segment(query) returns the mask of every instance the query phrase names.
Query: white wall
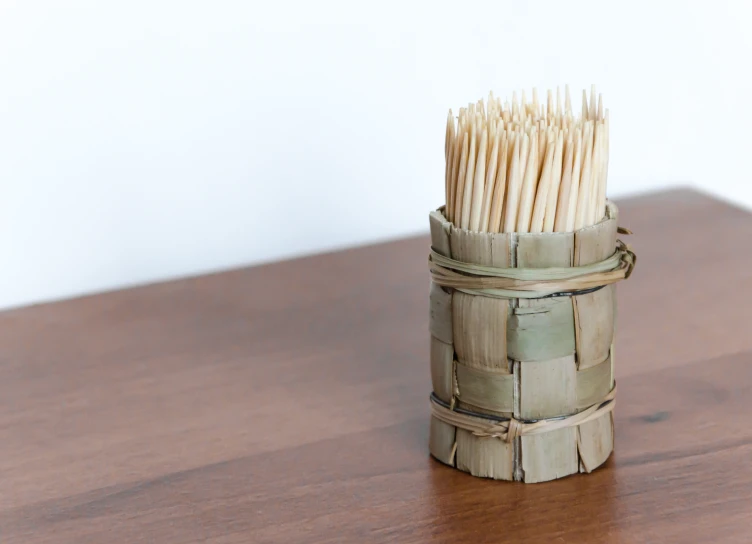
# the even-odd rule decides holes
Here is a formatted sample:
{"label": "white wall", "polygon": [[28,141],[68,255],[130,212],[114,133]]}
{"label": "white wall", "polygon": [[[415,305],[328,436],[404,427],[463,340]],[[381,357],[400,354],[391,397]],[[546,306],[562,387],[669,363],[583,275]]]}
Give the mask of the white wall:
{"label": "white wall", "polygon": [[505,95],[522,86],[543,89],[568,81],[576,90],[597,83],[612,114],[610,186],[612,196],[688,181],[752,205],[747,148],[752,117],[750,105],[750,10],[745,2],[669,2],[535,1],[375,3],[366,8],[361,2],[133,1],[124,2],[32,0],[0,3],[0,306],[10,306],[260,262],[427,230],[426,212],[441,202],[445,112],[489,93]]}

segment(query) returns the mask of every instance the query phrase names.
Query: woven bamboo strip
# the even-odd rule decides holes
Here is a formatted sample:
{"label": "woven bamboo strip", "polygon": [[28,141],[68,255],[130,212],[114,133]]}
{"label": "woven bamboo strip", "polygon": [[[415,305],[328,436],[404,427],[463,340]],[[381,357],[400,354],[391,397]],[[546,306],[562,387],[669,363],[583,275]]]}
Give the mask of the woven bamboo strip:
{"label": "woven bamboo strip", "polygon": [[[452,294],[432,283],[430,299],[429,329],[431,333],[431,377],[435,393],[443,399],[453,405],[453,369],[454,351],[452,333]],[[447,464],[453,464],[456,450],[456,428],[432,416],[429,435],[429,450],[434,457]],[[451,257],[449,239],[451,225],[438,210],[429,215],[432,245],[433,250],[447,257]]]}

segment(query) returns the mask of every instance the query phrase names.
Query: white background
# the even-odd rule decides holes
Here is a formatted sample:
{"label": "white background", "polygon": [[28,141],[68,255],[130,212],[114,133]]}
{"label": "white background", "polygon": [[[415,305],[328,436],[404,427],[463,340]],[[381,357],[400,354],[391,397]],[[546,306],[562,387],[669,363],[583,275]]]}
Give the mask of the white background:
{"label": "white background", "polygon": [[428,211],[443,199],[443,143],[446,112],[493,92],[503,97],[522,87],[543,89],[568,82],[576,91],[596,82],[612,115],[609,193],[616,196],[677,184],[691,184],[752,206],[750,163],[752,18],[747,2],[605,2],[601,1],[385,2],[281,2],[145,0],[76,2],[20,0],[0,4],[0,308],[239,266],[426,231]]}

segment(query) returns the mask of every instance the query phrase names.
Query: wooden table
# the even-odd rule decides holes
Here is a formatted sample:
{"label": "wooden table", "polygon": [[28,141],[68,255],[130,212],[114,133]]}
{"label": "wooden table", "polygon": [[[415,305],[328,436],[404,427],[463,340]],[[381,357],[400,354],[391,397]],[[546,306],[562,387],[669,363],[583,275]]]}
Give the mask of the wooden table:
{"label": "wooden table", "polygon": [[675,191],[621,201],[621,223],[633,229],[639,263],[633,278],[620,285],[617,360],[616,452],[602,470],[550,483],[527,485],[477,479],[432,460],[426,451],[429,415],[427,236],[319,256],[0,313],[0,541],[4,543],[154,542],[159,543],[431,542],[464,543],[497,542],[752,542],[752,215],[689,191]]}

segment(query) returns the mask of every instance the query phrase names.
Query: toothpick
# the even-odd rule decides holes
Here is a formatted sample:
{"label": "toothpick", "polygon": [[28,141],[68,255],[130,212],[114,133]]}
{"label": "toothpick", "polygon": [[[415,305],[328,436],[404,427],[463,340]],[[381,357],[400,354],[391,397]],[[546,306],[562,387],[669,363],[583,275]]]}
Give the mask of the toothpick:
{"label": "toothpick", "polygon": [[571,102],[570,89],[568,84],[566,84],[565,87],[565,112],[569,115],[571,115],[572,111],[572,106]]}
{"label": "toothpick", "polygon": [[491,120],[486,124],[487,142],[488,144],[485,163],[485,169],[487,173],[489,168],[489,163],[491,152],[493,148],[493,138],[495,135],[496,130],[495,121]]}
{"label": "toothpick", "polygon": [[510,129],[507,134],[507,139],[509,143],[508,146],[508,154],[507,161],[508,169],[510,165],[511,167],[512,157],[514,149],[513,143],[515,142],[519,135],[519,133],[515,131]]}
{"label": "toothpick", "polygon": [[538,153],[538,134],[534,131],[531,136],[530,143],[530,149],[527,157],[520,198],[520,202],[517,220],[517,232],[522,233],[529,232],[536,187],[538,176],[537,177]]}
{"label": "toothpick", "polygon": [[575,131],[574,142],[574,158],[571,179],[571,184],[569,197],[567,206],[565,232],[572,232],[575,228],[577,207],[579,196],[579,191],[581,175],[582,157],[582,150],[584,137],[581,127],[577,127]]}
{"label": "toothpick", "polygon": [[602,149],[603,145],[602,124],[596,121],[595,126],[595,134],[593,155],[590,188],[590,200],[588,206],[588,215],[587,224],[596,224],[600,219],[598,216],[598,203],[600,179],[600,173],[602,166]]}
{"label": "toothpick", "polygon": [[456,183],[457,185],[455,200],[455,206],[453,222],[455,226],[461,226],[464,206],[464,192],[469,152],[469,144],[470,134],[467,132],[463,132],[462,137],[462,149],[459,169]]}
{"label": "toothpick", "polygon": [[446,126],[445,143],[445,159],[448,159],[448,153],[451,137],[452,132],[453,134],[454,122],[451,108],[449,109]]}
{"label": "toothpick", "polygon": [[583,121],[587,121],[588,119],[588,113],[589,111],[587,99],[587,94],[585,90],[583,90],[582,95],[582,109],[581,116]]}
{"label": "toothpick", "polygon": [[552,90],[549,89],[547,92],[547,112],[546,119],[547,121],[552,118],[553,118],[554,114],[553,103],[553,95]]}
{"label": "toothpick", "polygon": [[[507,151],[506,174],[506,184],[507,186],[505,190],[508,196],[509,189],[513,181],[511,175],[511,165],[513,161],[513,156],[515,152],[515,147],[517,139],[521,135],[510,127],[507,131]],[[506,204],[508,197],[504,197],[503,202],[501,219],[499,225],[499,232],[503,232],[503,227],[504,227],[507,208]],[[497,170],[497,177],[499,174]]]}
{"label": "toothpick", "polygon": [[573,158],[574,160],[574,145],[572,132],[566,134],[566,138],[564,148],[564,155],[562,175],[557,204],[556,211],[554,229],[555,232],[562,232],[566,231],[567,212],[571,189]]}
{"label": "toothpick", "polygon": [[455,221],[456,210],[457,180],[462,144],[462,139],[461,126],[454,138],[452,154],[450,178],[450,199],[448,207],[448,212],[447,219],[451,222]]}
{"label": "toothpick", "polygon": [[484,191],[485,191],[486,163],[486,157],[488,142],[488,136],[487,131],[483,129],[481,135],[476,164],[473,186],[469,230],[476,232],[480,232],[480,225]]}
{"label": "toothpick", "polygon": [[545,158],[547,152],[547,148],[550,132],[550,128],[547,126],[540,131],[538,141],[539,142],[538,157],[537,179],[539,179],[543,169]]}
{"label": "toothpick", "polygon": [[591,85],[590,105],[589,116],[589,120],[596,120],[596,95],[595,97],[596,89],[596,85]]}
{"label": "toothpick", "polygon": [[448,217],[453,197],[451,193],[452,179],[451,180],[452,167],[452,163],[454,152],[454,119],[450,108],[448,116],[445,149],[445,186],[446,196],[445,205],[446,203],[445,212]]}
{"label": "toothpick", "polygon": [[549,190],[550,190],[553,165],[553,160],[556,143],[552,140],[547,143],[547,150],[543,168],[537,188],[535,198],[533,212],[529,232],[534,233],[539,233],[543,231],[544,222]]}
{"label": "toothpick", "polygon": [[473,185],[476,163],[477,129],[477,125],[472,125],[469,129],[471,133],[470,148],[468,156],[467,169],[465,178],[464,191],[462,199],[462,214],[460,226],[464,229],[469,229],[471,217],[471,210],[473,190]]}
{"label": "toothpick", "polygon": [[520,150],[520,179],[523,180],[528,157],[531,147],[531,143],[532,133],[528,133],[521,129],[519,132],[522,138]]}
{"label": "toothpick", "polygon": [[509,175],[510,182],[507,192],[507,198],[504,215],[504,227],[503,232],[514,232],[516,227],[521,193],[522,181],[522,174],[521,170],[524,170],[524,166],[521,167],[521,159],[527,155],[526,149],[529,144],[529,140],[527,134],[521,134],[515,139],[515,143]]}
{"label": "toothpick", "polygon": [[493,195],[488,228],[489,232],[497,233],[501,231],[503,210],[507,181],[508,151],[510,143],[506,133],[502,133],[501,142],[498,159],[498,165],[496,173],[496,178],[494,182]]}
{"label": "toothpick", "polygon": [[486,177],[484,186],[484,190],[479,231],[482,232],[489,232],[490,213],[495,185],[496,173],[498,166],[498,157],[502,134],[501,127],[498,127],[491,140],[491,152],[486,154],[490,157],[487,162]]}
{"label": "toothpick", "polygon": [[604,219],[605,214],[606,192],[606,185],[608,154],[608,135],[606,123],[604,121],[599,127],[600,134],[599,153],[599,161],[598,175],[595,181],[596,189],[595,201],[593,213],[593,223],[597,223]]}
{"label": "toothpick", "polygon": [[543,232],[553,232],[555,223],[556,212],[560,185],[562,177],[562,166],[564,147],[564,132],[559,132],[557,137],[553,159],[553,163],[547,200],[543,228]]}
{"label": "toothpick", "polygon": [[575,229],[579,229],[585,227],[590,217],[589,210],[589,206],[590,194],[592,189],[590,185],[592,174],[593,135],[593,122],[588,121],[585,128],[585,134],[583,139],[584,157],[582,172],[580,179],[579,191],[575,223]]}

